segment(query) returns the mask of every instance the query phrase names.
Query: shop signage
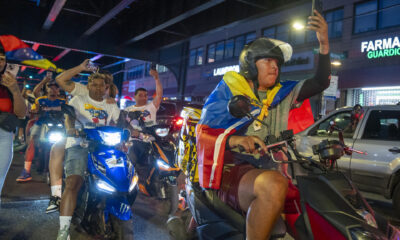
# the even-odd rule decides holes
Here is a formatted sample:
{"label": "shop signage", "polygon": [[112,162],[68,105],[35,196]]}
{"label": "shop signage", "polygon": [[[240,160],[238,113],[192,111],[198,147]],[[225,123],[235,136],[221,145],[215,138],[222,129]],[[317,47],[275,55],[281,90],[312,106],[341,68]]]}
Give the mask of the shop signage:
{"label": "shop signage", "polygon": [[220,76],[225,74],[226,72],[231,71],[239,72],[239,65],[231,65],[233,66],[228,66],[217,68],[216,67],[213,71],[213,76]]}
{"label": "shop signage", "polygon": [[393,38],[379,39],[377,39],[373,41],[367,41],[361,42],[361,52],[367,52],[367,57],[370,59],[380,58],[387,57],[396,56],[400,56],[400,42],[398,37],[397,36]]}

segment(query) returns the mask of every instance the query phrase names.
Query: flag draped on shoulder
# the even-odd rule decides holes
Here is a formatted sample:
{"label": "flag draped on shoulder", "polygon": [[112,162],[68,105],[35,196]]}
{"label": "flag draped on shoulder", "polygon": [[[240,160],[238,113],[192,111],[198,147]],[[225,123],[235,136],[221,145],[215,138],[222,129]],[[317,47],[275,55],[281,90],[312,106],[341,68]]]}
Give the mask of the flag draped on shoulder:
{"label": "flag draped on shoulder", "polygon": [[[223,78],[207,99],[202,111],[202,115],[196,129],[197,143],[197,152],[199,172],[199,177],[200,185],[205,188],[219,189],[221,180],[226,141],[227,137],[250,123],[251,119],[247,117],[239,119],[230,115],[228,108],[228,103],[231,98],[236,95],[242,95],[246,96],[252,100],[259,102],[247,81],[243,76],[235,72],[227,72]],[[297,83],[296,81],[286,81],[281,83],[279,89],[274,96],[268,108],[272,108],[279,104],[293,89]],[[262,108],[256,106],[252,106],[251,114],[256,117],[262,112]]]}
{"label": "flag draped on shoulder", "polygon": [[20,62],[23,64],[48,70],[56,70],[61,73],[62,69],[57,69],[56,65],[36,52],[20,39],[12,35],[0,35],[0,41],[3,46],[6,56],[8,60],[12,60]]}

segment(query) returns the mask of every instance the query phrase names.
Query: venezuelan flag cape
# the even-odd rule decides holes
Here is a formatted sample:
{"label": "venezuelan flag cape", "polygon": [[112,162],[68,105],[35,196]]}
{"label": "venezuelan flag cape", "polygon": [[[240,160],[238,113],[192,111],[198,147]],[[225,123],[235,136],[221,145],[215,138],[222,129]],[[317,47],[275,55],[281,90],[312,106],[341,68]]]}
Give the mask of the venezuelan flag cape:
{"label": "venezuelan flag cape", "polygon": [[[228,110],[228,103],[231,98],[236,95],[244,95],[258,102],[258,100],[244,77],[236,72],[227,72],[224,76],[222,80],[208,98],[203,108],[201,118],[196,128],[196,139],[199,177],[200,185],[205,188],[219,189],[221,180],[226,140],[228,136],[250,123],[251,119],[246,117],[241,119],[235,118],[231,116]],[[275,107],[291,92],[298,82],[296,81],[286,81],[281,83],[282,86],[275,96],[270,108]],[[251,112],[252,115],[256,117],[260,114],[261,110],[259,107],[253,106]],[[310,109],[311,116],[312,118],[312,113]]]}
{"label": "venezuelan flag cape", "polygon": [[20,39],[12,35],[0,35],[0,41],[3,46],[4,50],[6,54],[6,58],[9,60],[14,60],[22,63],[23,64],[48,70],[51,69],[56,70],[61,73],[62,69],[57,69],[56,65],[36,52]]}

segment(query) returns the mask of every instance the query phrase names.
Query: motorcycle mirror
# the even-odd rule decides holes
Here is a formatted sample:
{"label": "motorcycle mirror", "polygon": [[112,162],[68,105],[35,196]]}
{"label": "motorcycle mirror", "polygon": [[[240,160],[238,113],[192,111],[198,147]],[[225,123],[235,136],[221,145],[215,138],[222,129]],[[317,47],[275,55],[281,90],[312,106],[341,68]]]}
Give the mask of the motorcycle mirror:
{"label": "motorcycle mirror", "polygon": [[250,115],[251,107],[250,100],[246,97],[242,95],[237,95],[233,97],[232,97],[229,102],[228,105],[229,112],[233,117],[238,118],[242,118],[247,116]]}
{"label": "motorcycle mirror", "polygon": [[69,105],[65,104],[64,104],[60,106],[62,107],[61,108],[62,112],[66,114],[75,119],[76,117],[75,111],[73,107]]}

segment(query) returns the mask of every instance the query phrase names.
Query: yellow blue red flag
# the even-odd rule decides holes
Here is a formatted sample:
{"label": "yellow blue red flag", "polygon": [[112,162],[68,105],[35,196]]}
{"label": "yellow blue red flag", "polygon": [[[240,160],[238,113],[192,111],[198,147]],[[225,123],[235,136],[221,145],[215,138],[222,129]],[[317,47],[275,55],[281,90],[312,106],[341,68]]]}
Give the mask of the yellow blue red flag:
{"label": "yellow blue red flag", "polygon": [[60,72],[63,70],[57,69],[56,65],[36,52],[20,39],[12,35],[0,35],[0,41],[3,46],[7,59],[17,61],[23,64],[47,70],[50,70]]}

